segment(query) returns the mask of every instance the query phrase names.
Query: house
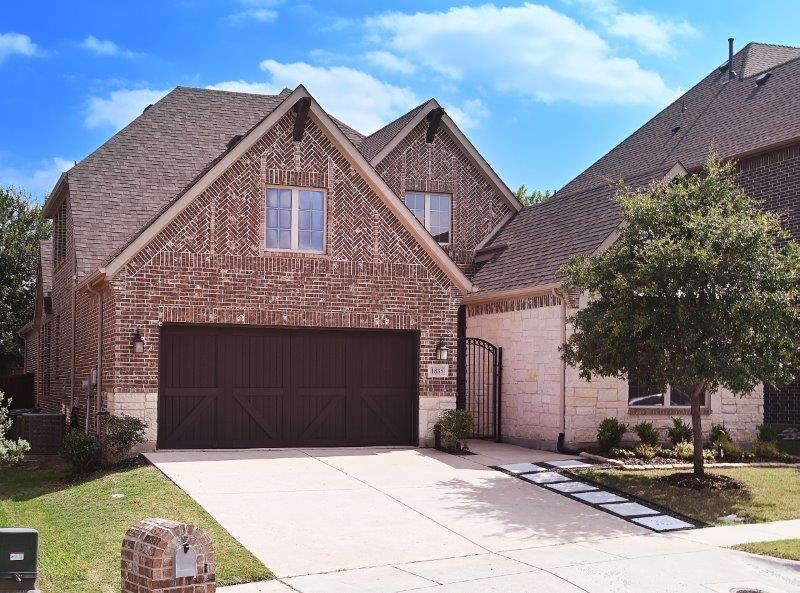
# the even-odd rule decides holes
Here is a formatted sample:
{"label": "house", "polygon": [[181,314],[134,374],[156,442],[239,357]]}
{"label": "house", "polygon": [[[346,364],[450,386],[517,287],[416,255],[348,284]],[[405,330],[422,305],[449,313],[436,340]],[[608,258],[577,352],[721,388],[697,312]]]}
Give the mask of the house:
{"label": "house", "polygon": [[[303,86],[270,96],[177,87],[60,178],[43,209],[53,220],[53,240],[42,244],[36,317],[25,333],[37,373],[37,401],[44,411],[67,412],[74,427],[100,433],[105,413],[136,415],[147,421],[150,446],[184,448],[430,444],[439,411],[461,405],[474,410],[507,440],[541,446],[592,441],[598,421],[607,416],[663,421],[689,412],[680,385],[662,393],[614,379],[586,382],[560,361],[558,348],[569,330],[567,316],[586,296],[564,293],[556,270],[573,255],[601,249],[613,241],[620,221],[609,182],[621,179],[636,186],[698,169],[713,146],[723,158],[737,158],[742,184],[774,210],[795,206],[800,180],[800,111],[796,110],[800,49],[751,43],[718,69],[541,205],[524,208],[435,100],[428,101],[367,137],[327,114]],[[741,400],[724,392],[708,394],[704,411],[712,422],[725,422],[740,438],[750,435],[767,413],[798,423],[800,414],[787,390],[759,392]],[[794,207],[789,209],[789,228],[800,231]],[[480,357],[467,355],[472,344],[485,348]]]}

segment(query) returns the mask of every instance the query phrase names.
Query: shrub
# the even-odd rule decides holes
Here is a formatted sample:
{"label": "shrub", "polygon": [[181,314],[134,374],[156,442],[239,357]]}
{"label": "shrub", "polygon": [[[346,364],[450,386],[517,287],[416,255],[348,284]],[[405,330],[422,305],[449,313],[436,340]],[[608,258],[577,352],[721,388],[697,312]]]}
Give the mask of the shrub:
{"label": "shrub", "polygon": [[641,421],[633,428],[642,443],[653,446],[657,445],[659,438],[659,432],[654,426],[652,422],[646,421]]}
{"label": "shrub", "polygon": [[772,442],[760,441],[756,443],[756,444],[753,450],[755,457],[760,459],[771,460],[776,459],[780,456],[780,452],[776,443]]}
{"label": "shrub", "polygon": [[81,431],[76,429],[71,429],[67,434],[62,442],[59,453],[66,460],[70,463],[76,473],[86,473],[97,469],[100,465],[102,456],[102,452],[100,444],[96,438]]}
{"label": "shrub", "polygon": [[767,424],[760,424],[757,428],[758,434],[758,438],[757,436],[759,442],[776,443],[779,439],[780,432],[774,427]]}
{"label": "shrub", "polygon": [[723,441],[719,444],[722,455],[720,457],[722,461],[739,462],[745,458],[741,448],[730,440],[727,441]]}
{"label": "shrub", "polygon": [[675,444],[675,454],[678,459],[689,460],[693,458],[694,451],[694,447],[692,442],[684,441],[680,441]]}
{"label": "shrub", "polygon": [[124,459],[136,444],[144,442],[146,423],[137,418],[129,416],[118,416],[112,415],[107,417],[105,425],[106,432],[102,442],[103,456],[107,463],[113,463]]}
{"label": "shrub", "polygon": [[649,444],[643,442],[636,445],[634,452],[637,457],[647,460],[653,459],[656,455],[658,451],[656,447],[650,444]]}
{"label": "shrub", "polygon": [[711,427],[710,434],[710,443],[714,445],[718,444],[726,440],[731,442],[732,438],[727,428],[722,424],[716,424]]}
{"label": "shrub", "polygon": [[442,437],[445,448],[454,449],[468,450],[466,440],[471,433],[473,426],[474,419],[471,413],[465,410],[445,410],[440,414],[438,422],[441,428]]}
{"label": "shrub", "polygon": [[673,445],[677,445],[683,442],[691,442],[693,438],[693,431],[691,426],[678,417],[672,417],[673,426],[666,431]]}
{"label": "shrub", "polygon": [[4,394],[0,391],[0,467],[13,465],[20,462],[24,456],[30,449],[29,443],[22,439],[11,440],[6,437],[13,423],[8,415],[9,408],[2,404]]}
{"label": "shrub", "polygon": [[602,451],[608,451],[613,448],[619,447],[623,436],[628,432],[629,428],[627,424],[621,422],[615,418],[605,418],[599,425],[597,433],[597,441]]}
{"label": "shrub", "polygon": [[617,459],[630,459],[636,457],[636,453],[635,452],[625,448],[619,448],[615,447],[610,449],[609,452],[610,457]]}

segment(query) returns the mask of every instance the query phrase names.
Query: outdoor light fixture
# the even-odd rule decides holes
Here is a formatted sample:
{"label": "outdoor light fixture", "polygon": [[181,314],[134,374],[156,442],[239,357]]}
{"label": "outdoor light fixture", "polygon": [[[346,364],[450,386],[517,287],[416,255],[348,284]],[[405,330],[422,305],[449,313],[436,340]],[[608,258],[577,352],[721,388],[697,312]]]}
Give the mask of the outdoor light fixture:
{"label": "outdoor light fixture", "polygon": [[440,340],[436,347],[437,359],[441,361],[446,361],[448,358],[448,350],[447,346],[444,341],[445,340]]}
{"label": "outdoor light fixture", "polygon": [[144,351],[144,341],[139,329],[140,328],[136,328],[132,338],[132,342],[135,354],[142,354]]}

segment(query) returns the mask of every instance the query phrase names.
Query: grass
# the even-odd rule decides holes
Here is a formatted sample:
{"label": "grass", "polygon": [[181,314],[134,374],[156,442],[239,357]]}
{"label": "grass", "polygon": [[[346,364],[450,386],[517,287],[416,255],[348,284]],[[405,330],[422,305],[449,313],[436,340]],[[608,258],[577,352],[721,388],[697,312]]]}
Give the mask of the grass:
{"label": "grass", "polygon": [[800,470],[792,468],[726,468],[707,472],[731,477],[745,484],[746,490],[730,490],[718,492],[704,492],[672,486],[656,479],[676,471],[670,470],[625,471],[621,470],[587,470],[575,473],[580,476],[661,506],[697,520],[713,524],[725,524],[718,518],[735,513],[746,522],[751,523],[800,518]]}
{"label": "grass", "polygon": [[[38,530],[40,535],[39,578],[37,585],[45,593],[117,593],[120,589],[120,553],[123,536],[130,525],[141,519],[153,517],[167,518],[198,525],[209,534],[214,544],[217,566],[216,572],[218,584],[233,584],[263,580],[273,577],[268,569],[243,547],[193,500],[152,466],[136,464],[129,467],[99,472],[82,481],[68,482],[69,472],[62,467],[0,469],[0,527],[30,527]],[[113,493],[123,493],[125,498],[111,498]]]}
{"label": "grass", "polygon": [[733,547],[735,549],[756,554],[764,555],[791,560],[800,561],[800,539],[788,539],[786,540],[781,540],[762,542],[742,544]]}

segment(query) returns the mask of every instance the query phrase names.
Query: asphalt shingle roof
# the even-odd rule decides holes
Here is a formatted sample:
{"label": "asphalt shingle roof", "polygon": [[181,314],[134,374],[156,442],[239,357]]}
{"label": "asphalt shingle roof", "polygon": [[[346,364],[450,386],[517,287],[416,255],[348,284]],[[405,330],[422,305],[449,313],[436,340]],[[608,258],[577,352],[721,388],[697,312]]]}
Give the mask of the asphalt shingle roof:
{"label": "asphalt shingle roof", "polygon": [[[555,272],[573,256],[593,252],[620,222],[611,184],[622,179],[635,188],[662,177],[678,162],[690,171],[701,167],[713,148],[722,159],[736,157],[800,138],[800,48],[751,43],[734,55],[734,70],[738,77],[728,83],[728,71],[717,68],[691,89],[567,184],[547,203],[524,209],[492,239],[489,245],[504,243],[509,247],[477,271],[474,282],[480,291],[500,291],[556,282]],[[756,85],[755,76],[767,70],[773,75],[762,85]]]}
{"label": "asphalt shingle roof", "polygon": [[408,122],[412,120],[430,101],[425,102],[363,139],[358,148],[367,161],[371,161],[380,151],[392,141]]}

